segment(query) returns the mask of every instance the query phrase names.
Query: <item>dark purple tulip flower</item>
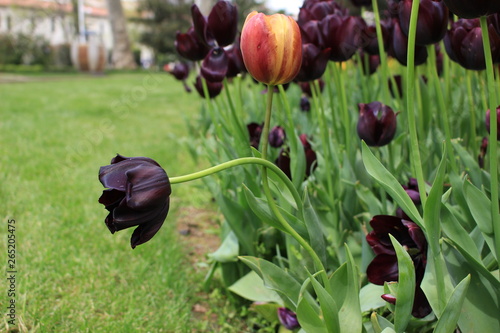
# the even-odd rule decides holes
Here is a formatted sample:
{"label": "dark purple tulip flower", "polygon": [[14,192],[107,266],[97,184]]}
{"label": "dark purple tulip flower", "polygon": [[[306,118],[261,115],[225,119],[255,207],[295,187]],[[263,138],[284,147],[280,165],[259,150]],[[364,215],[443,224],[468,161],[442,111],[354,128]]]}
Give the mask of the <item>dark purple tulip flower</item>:
{"label": "dark purple tulip flower", "polygon": [[199,8],[196,4],[193,4],[191,8],[191,13],[194,30],[197,36],[202,43],[209,47],[215,46],[214,38],[213,36],[208,28],[208,24],[207,19],[201,12]]}
{"label": "dark purple tulip flower", "polygon": [[451,12],[458,16],[462,18],[475,18],[500,12],[500,2],[496,0],[443,0]]}
{"label": "dark purple tulip flower", "polygon": [[[312,148],[307,138],[307,134],[300,134],[299,138],[304,148],[305,157],[306,161],[306,177],[310,176],[311,172],[313,172],[316,167],[315,163],[317,158],[315,151]],[[282,148],[279,155],[275,162],[276,165],[291,179],[290,159],[290,155],[289,148],[287,147],[283,149]]]}
{"label": "dark purple tulip flower", "polygon": [[418,184],[417,180],[414,178],[410,178],[406,186],[404,184],[403,187],[415,205],[421,204],[421,202]]}
{"label": "dark purple tulip flower", "polygon": [[279,307],[278,310],[278,317],[280,322],[285,328],[289,330],[293,330],[297,329],[301,327],[299,323],[298,322],[296,314],[292,311],[284,307]]}
{"label": "dark purple tulip flower", "polygon": [[207,54],[209,50],[207,46],[203,44],[201,40],[197,36],[195,31],[192,26],[186,33],[182,33],[178,32],[176,34],[175,47],[180,56],[192,61],[198,61],[203,59]]}
{"label": "dark purple tulip flower", "polygon": [[333,14],[325,17],[320,23],[322,33],[322,37],[324,42],[324,46],[331,49],[330,60],[338,62],[346,61],[350,59],[361,45],[362,41],[361,38],[363,29],[367,26],[363,19],[359,17],[338,15]]}
{"label": "dark purple tulip flower", "polygon": [[359,118],[357,126],[357,131],[360,138],[365,141],[367,145],[380,147],[389,143],[393,138],[396,132],[397,122],[395,113],[391,108],[379,102],[372,102],[367,104],[361,103],[359,105]]}
{"label": "dark purple tulip flower", "polygon": [[282,146],[286,137],[286,134],[284,129],[280,126],[274,126],[269,133],[269,138],[268,136],[269,144],[270,146],[274,148],[278,148]]}
{"label": "dark purple tulip flower", "polygon": [[[420,0],[420,4],[418,14],[416,38],[415,43],[418,45],[428,45],[437,43],[442,40],[446,32],[448,25],[449,12],[443,1],[439,0]],[[408,36],[411,10],[413,0],[404,0],[399,3],[399,13],[400,25],[403,32]]]}
{"label": "dark purple tulip flower", "polygon": [[[307,95],[308,97],[312,97],[313,95],[312,91],[313,87],[311,85],[315,84],[314,83],[309,81],[310,82],[299,82],[299,85],[303,93]],[[324,88],[325,84],[325,82],[321,79],[320,79],[316,82],[318,82],[320,92],[322,92]]]}
{"label": "dark purple tulip flower", "polygon": [[354,6],[359,7],[367,7],[372,5],[372,0],[351,0],[351,2]]}
{"label": "dark purple tulip flower", "polygon": [[308,98],[309,97],[303,96],[300,101],[300,107],[301,111],[305,112],[309,112],[311,108],[310,102]]}
{"label": "dark purple tulip flower", "polygon": [[240,47],[239,39],[237,39],[234,44],[230,48],[225,51],[228,57],[228,68],[226,76],[229,78],[235,77],[240,73],[246,72],[246,68],[244,64],[242,55]]}
{"label": "dark purple tulip flower", "polygon": [[256,149],[258,149],[263,128],[263,124],[259,124],[254,122],[247,124],[247,128],[249,135],[249,139],[250,145]]}
{"label": "dark purple tulip flower", "polygon": [[389,233],[407,250],[414,263],[416,278],[416,285],[414,303],[412,311],[412,315],[418,318],[423,318],[431,312],[431,308],[420,286],[424,276],[426,264],[427,242],[421,229],[413,222],[393,216],[383,215],[373,216],[370,224],[373,230],[366,236],[366,240],[376,255],[367,268],[367,277],[370,282],[377,285],[382,285],[386,282],[397,281],[399,276],[398,271],[397,256],[394,248],[390,240]]}
{"label": "dark purple tulip flower", "polygon": [[302,63],[299,72],[295,78],[295,80],[300,81],[312,81],[320,78],[324,74],[329,59],[330,53],[330,49],[328,48],[322,50],[313,44],[302,44]]}
{"label": "dark purple tulip flower", "polygon": [[176,63],[173,67],[169,64],[166,64],[163,68],[165,71],[171,74],[178,80],[182,81],[186,92],[190,93],[191,92],[191,88],[186,84],[186,79],[188,78],[189,74],[189,67],[186,63],[182,62],[178,62],[180,63]]}
{"label": "dark purple tulip flower", "polygon": [[480,148],[480,152],[478,156],[478,164],[481,169],[484,169],[485,159],[485,157],[487,153],[488,143],[488,139],[487,137],[483,137]]}
{"label": "dark purple tulip flower", "polygon": [[[220,82],[215,82],[209,81],[205,79],[206,84],[207,86],[209,98],[214,98],[219,95],[224,85]],[[194,84],[195,87],[197,91],[200,95],[201,97],[205,98],[205,94],[204,92],[202,80],[200,76],[197,76],[196,80]]]}
{"label": "dark purple tulip flower", "polygon": [[216,82],[221,82],[227,74],[228,68],[228,64],[229,60],[227,54],[223,48],[216,47],[211,49],[207,56],[203,60],[200,71],[202,76],[209,81]]}
{"label": "dark purple tulip flower", "polygon": [[216,40],[218,45],[222,47],[230,45],[234,42],[237,32],[238,16],[237,7],[229,1],[218,1],[212,9],[208,17],[208,28]]}
{"label": "dark purple tulip flower", "polygon": [[301,32],[302,42],[304,44],[314,44],[319,48],[323,48],[324,43],[322,37],[323,39],[321,32],[320,21],[316,20],[310,20],[298,26]]}
{"label": "dark purple tulip flower", "polygon": [[131,238],[131,247],[133,248],[148,241],[155,235],[162,225],[168,213],[170,200],[171,188],[170,182],[166,173],[157,162],[149,158],[143,157],[126,157],[118,155],[111,160],[111,164],[100,168],[99,173],[99,180],[106,188],[99,199],[99,203],[103,204],[109,213],[105,220],[107,226],[111,233],[131,227],[138,226],[134,231]]}
{"label": "dark purple tulip flower", "polygon": [[[451,29],[448,30],[444,38],[445,49],[451,60],[456,62],[466,69],[475,70],[483,70],[486,68],[481,28],[479,19],[459,19],[451,25]],[[500,60],[500,37],[491,23],[488,28],[492,55],[494,62]]]}
{"label": "dark purple tulip flower", "polygon": [[[500,106],[498,106],[496,110],[497,114],[497,140],[500,140]],[[490,133],[490,110],[487,110],[486,115],[485,122],[488,133]]]}
{"label": "dark purple tulip flower", "polygon": [[380,64],[380,56],[378,55],[373,55],[366,53],[364,53],[361,48],[359,52],[359,53],[361,61],[360,65],[362,69],[364,75],[371,75],[376,72],[377,69]]}
{"label": "dark purple tulip flower", "polygon": [[[365,27],[362,32],[361,38],[362,42],[362,47],[364,51],[372,55],[379,55],[379,48],[377,35],[376,30],[376,26],[372,25]],[[384,49],[387,50],[389,45],[389,37],[391,33],[392,25],[392,20],[381,20],[381,26],[382,34]]]}
{"label": "dark purple tulip flower", "polygon": [[[398,62],[404,66],[408,65],[407,64],[408,48],[408,38],[403,32],[400,25],[399,21],[396,19],[393,20],[393,30],[392,43],[389,54],[398,60]],[[427,53],[427,49],[423,46],[416,45],[415,48],[414,62],[416,66],[420,65],[426,62],[428,54]]]}

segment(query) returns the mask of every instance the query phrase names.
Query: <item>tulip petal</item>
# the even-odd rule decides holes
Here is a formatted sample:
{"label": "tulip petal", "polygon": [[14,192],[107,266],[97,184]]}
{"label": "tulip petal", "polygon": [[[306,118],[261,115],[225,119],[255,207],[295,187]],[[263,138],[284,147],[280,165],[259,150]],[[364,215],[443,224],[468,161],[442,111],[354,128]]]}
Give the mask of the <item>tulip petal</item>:
{"label": "tulip petal", "polygon": [[146,223],[139,225],[134,231],[131,238],[131,246],[133,249],[137,246],[142,244],[150,240],[158,231],[162,226],[168,213],[169,209],[169,204],[170,198],[168,198],[166,203],[158,215]]}
{"label": "tulip petal", "polygon": [[397,256],[393,255],[380,254],[375,257],[369,265],[366,272],[369,281],[374,284],[379,285],[384,285],[384,282],[397,281],[398,279],[398,275]]}
{"label": "tulip petal", "polygon": [[171,193],[171,187],[166,173],[161,167],[141,165],[127,171],[126,174],[128,180],[128,184],[126,192],[126,196],[127,206],[134,210],[140,211],[143,210],[148,210],[163,203]]}

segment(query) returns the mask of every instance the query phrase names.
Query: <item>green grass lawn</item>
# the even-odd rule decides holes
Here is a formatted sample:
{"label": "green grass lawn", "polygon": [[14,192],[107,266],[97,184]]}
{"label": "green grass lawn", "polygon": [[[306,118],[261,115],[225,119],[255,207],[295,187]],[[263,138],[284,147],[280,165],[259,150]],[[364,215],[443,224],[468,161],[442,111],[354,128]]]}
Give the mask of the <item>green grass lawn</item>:
{"label": "green grass lawn", "polygon": [[[164,226],[151,241],[132,250],[130,246],[131,228],[111,235],[103,222],[107,212],[97,201],[103,189],[97,178],[100,166],[108,164],[116,153],[128,156],[148,156],[159,162],[172,177],[198,169],[178,140],[188,138],[184,117],[195,117],[202,100],[194,93],[186,95],[181,84],[166,74],[152,74],[145,72],[134,74],[110,74],[99,77],[72,74],[43,80],[38,76],[31,82],[0,85],[0,202],[2,221],[0,229],[2,268],[7,266],[7,220],[16,220],[16,270],[16,320],[21,331],[52,332],[179,332],[190,331],[203,325],[194,321],[191,312],[200,277],[186,260],[186,251],[179,241],[174,225],[182,207],[208,205],[210,196],[195,185],[177,185],[173,187],[171,210]],[[6,279],[2,278],[0,302],[3,314],[8,300]],[[0,331],[6,326],[2,321]]]}

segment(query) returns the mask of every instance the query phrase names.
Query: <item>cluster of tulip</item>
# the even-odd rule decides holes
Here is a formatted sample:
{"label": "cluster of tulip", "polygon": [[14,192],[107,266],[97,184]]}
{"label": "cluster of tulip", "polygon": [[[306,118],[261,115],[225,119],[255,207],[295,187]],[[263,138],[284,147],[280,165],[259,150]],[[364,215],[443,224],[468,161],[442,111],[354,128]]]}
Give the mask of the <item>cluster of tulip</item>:
{"label": "cluster of tulip", "polygon": [[[496,104],[497,87],[491,77],[492,63],[500,62],[500,3],[494,1],[440,0],[389,0],[385,19],[380,20],[376,1],[351,0],[356,6],[374,5],[375,25],[351,14],[334,1],[305,0],[296,20],[280,14],[268,16],[254,11],[247,16],[241,35],[237,38],[237,10],[230,1],[218,1],[206,19],[195,4],[192,8],[193,27],[185,34],[177,33],[176,47],[181,57],[200,63],[195,88],[207,101],[210,112],[209,126],[200,143],[214,167],[186,176],[169,178],[160,166],[150,159],[117,157],[100,170],[99,180],[107,188],[99,200],[110,212],[105,222],[111,232],[138,225],[131,239],[132,248],[149,240],[159,229],[168,213],[171,185],[200,178],[237,166],[255,164],[262,167],[261,173],[225,173],[218,182],[207,182],[229,226],[219,252],[225,256],[212,255],[231,291],[253,300],[279,299],[275,313],[284,327],[314,332],[328,332],[395,331],[453,331],[458,325],[461,330],[500,331],[499,322],[491,313],[498,313],[498,260],[500,256],[500,231],[498,207],[497,145],[500,109],[486,113],[484,131],[490,132],[491,156],[487,156],[488,140],[483,139],[477,152],[474,94],[469,93],[471,130],[468,148],[451,141],[450,124],[460,124],[459,120],[428,115],[432,97],[444,112],[442,86],[438,74],[443,66],[449,75],[451,60],[472,71],[487,69],[490,102],[482,106]],[[266,87],[267,100],[262,108],[262,86],[249,81],[243,98],[241,84],[222,106],[215,98],[223,89],[231,89],[226,79],[246,71]],[[414,68],[425,63],[436,92],[423,94],[417,84],[418,103],[413,102]],[[408,74],[388,79],[385,53],[407,69]],[[250,280],[264,283],[279,294],[256,295],[242,287]],[[401,106],[401,80],[406,81],[406,108],[398,124],[396,112],[376,99]],[[419,135],[426,134],[426,163],[421,163],[415,118],[412,109],[419,105]],[[285,91],[284,85],[295,80],[302,91],[300,107],[303,112],[293,113],[288,101],[294,98],[297,87]],[[184,83],[188,76],[189,67],[181,62],[169,71]],[[273,96],[279,97],[281,112],[272,118]],[[383,71],[382,80],[371,76],[380,64]],[[244,189],[235,191],[243,175],[248,183]],[[259,275],[258,281],[244,268],[242,262]],[[352,140],[354,122],[360,140]],[[490,173],[483,169],[487,158],[490,163]],[[250,114],[265,121],[250,122]],[[279,121],[281,125],[270,128],[271,121]],[[347,70],[354,80],[344,80]],[[410,145],[410,155],[401,147]],[[439,52],[444,44],[447,56]],[[274,153],[268,146],[281,149]]]}

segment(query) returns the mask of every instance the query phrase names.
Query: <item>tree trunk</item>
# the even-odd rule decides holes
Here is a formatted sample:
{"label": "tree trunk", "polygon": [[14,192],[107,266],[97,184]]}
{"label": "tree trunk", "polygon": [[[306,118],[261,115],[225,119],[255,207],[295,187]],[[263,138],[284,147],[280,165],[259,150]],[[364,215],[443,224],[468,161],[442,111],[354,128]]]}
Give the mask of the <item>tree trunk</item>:
{"label": "tree trunk", "polygon": [[113,38],[113,43],[112,58],[113,64],[116,69],[135,69],[137,66],[134,60],[132,52],[126,25],[126,20],[120,0],[107,0],[109,15]]}

